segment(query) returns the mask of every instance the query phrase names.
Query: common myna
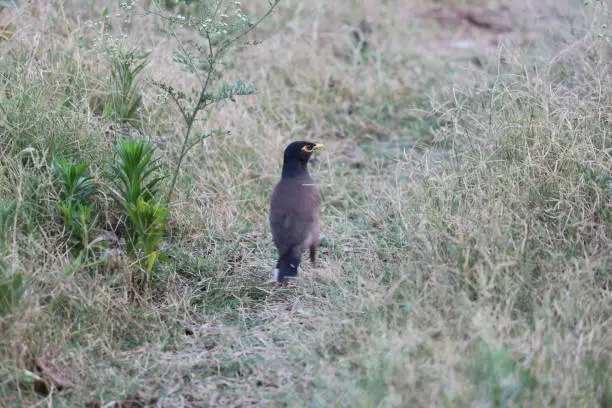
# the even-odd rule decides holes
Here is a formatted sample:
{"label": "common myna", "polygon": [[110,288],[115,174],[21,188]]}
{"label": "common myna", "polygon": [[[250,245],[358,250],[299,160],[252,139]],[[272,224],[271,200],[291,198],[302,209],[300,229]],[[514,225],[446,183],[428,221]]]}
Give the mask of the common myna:
{"label": "common myna", "polygon": [[269,219],[273,240],[278,252],[278,259],[274,273],[275,280],[285,285],[289,278],[296,277],[302,254],[305,249],[309,248],[311,264],[316,265],[316,250],[319,243],[319,219],[320,195],[307,169],[308,162],[313,152],[322,148],[325,145],[302,141],[296,141],[288,145],[284,151],[284,155],[281,179],[274,189],[271,201]]}

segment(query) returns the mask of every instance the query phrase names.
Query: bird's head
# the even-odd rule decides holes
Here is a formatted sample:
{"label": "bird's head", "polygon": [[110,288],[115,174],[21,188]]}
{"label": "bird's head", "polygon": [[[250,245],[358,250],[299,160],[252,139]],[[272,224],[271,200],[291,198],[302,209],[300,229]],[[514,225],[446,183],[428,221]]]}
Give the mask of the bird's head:
{"label": "bird's head", "polygon": [[314,151],[320,150],[325,145],[304,141],[297,141],[289,144],[286,148],[284,152],[284,159],[285,163],[296,160],[303,164],[306,164],[312,155]]}

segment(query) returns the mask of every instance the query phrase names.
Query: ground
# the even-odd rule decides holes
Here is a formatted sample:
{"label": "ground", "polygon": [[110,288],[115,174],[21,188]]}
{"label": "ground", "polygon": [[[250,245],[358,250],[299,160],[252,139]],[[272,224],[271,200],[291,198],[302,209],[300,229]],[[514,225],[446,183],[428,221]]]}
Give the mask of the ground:
{"label": "ground", "polygon": [[[612,407],[612,280],[610,124],[612,109],[612,39],[609,4],[601,1],[542,1],[416,0],[309,2],[282,0],[269,16],[224,57],[217,83],[243,81],[257,92],[216,104],[194,127],[195,135],[218,128],[226,132],[205,139],[186,154],[171,203],[169,225],[159,243],[160,258],[146,292],[135,295],[133,278],[141,269],[137,257],[120,244],[124,219],[110,197],[112,146],[125,136],[151,140],[165,172],[176,164],[186,126],[156,82],[188,92],[201,82],[176,63],[177,40],[164,35],[159,18],[129,14],[114,1],[26,1],[0,12],[0,279],[0,406],[179,407],[235,406],[458,407],[561,406]],[[279,178],[284,146],[297,139],[326,144],[309,169],[322,194],[322,236],[317,269],[304,260],[296,286],[282,289],[269,282],[276,259],[267,220],[270,192]],[[100,188],[93,236],[113,236],[116,244],[104,265],[78,256],[70,246],[58,207],[61,196],[52,176],[52,159],[59,155],[86,162]],[[149,54],[137,84],[139,127],[125,126],[103,111],[114,91],[109,60],[128,45]],[[8,281],[19,272],[27,279],[19,298],[4,304]],[[240,8],[248,15],[262,15],[269,2],[244,1]],[[179,33],[183,45],[200,39],[192,30]],[[189,14],[189,8],[170,12]]]}

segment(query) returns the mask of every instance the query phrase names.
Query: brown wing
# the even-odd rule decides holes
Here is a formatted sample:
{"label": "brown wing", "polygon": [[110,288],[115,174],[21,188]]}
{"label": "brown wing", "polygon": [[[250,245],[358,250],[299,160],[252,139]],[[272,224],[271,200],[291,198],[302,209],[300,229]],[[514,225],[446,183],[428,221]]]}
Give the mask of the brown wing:
{"label": "brown wing", "polygon": [[320,195],[317,189],[310,180],[287,179],[280,182],[273,191],[270,209],[270,225],[274,242],[280,255],[292,248],[299,252],[313,244],[314,240],[318,241]]}

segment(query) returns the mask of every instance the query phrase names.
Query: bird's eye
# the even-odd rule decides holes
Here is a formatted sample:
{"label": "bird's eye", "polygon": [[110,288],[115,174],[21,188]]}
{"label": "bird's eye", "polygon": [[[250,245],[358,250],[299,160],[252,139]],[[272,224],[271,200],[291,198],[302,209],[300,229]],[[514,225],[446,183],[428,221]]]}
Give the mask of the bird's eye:
{"label": "bird's eye", "polygon": [[305,145],[300,149],[303,151],[309,153],[311,153],[313,150],[314,145]]}

